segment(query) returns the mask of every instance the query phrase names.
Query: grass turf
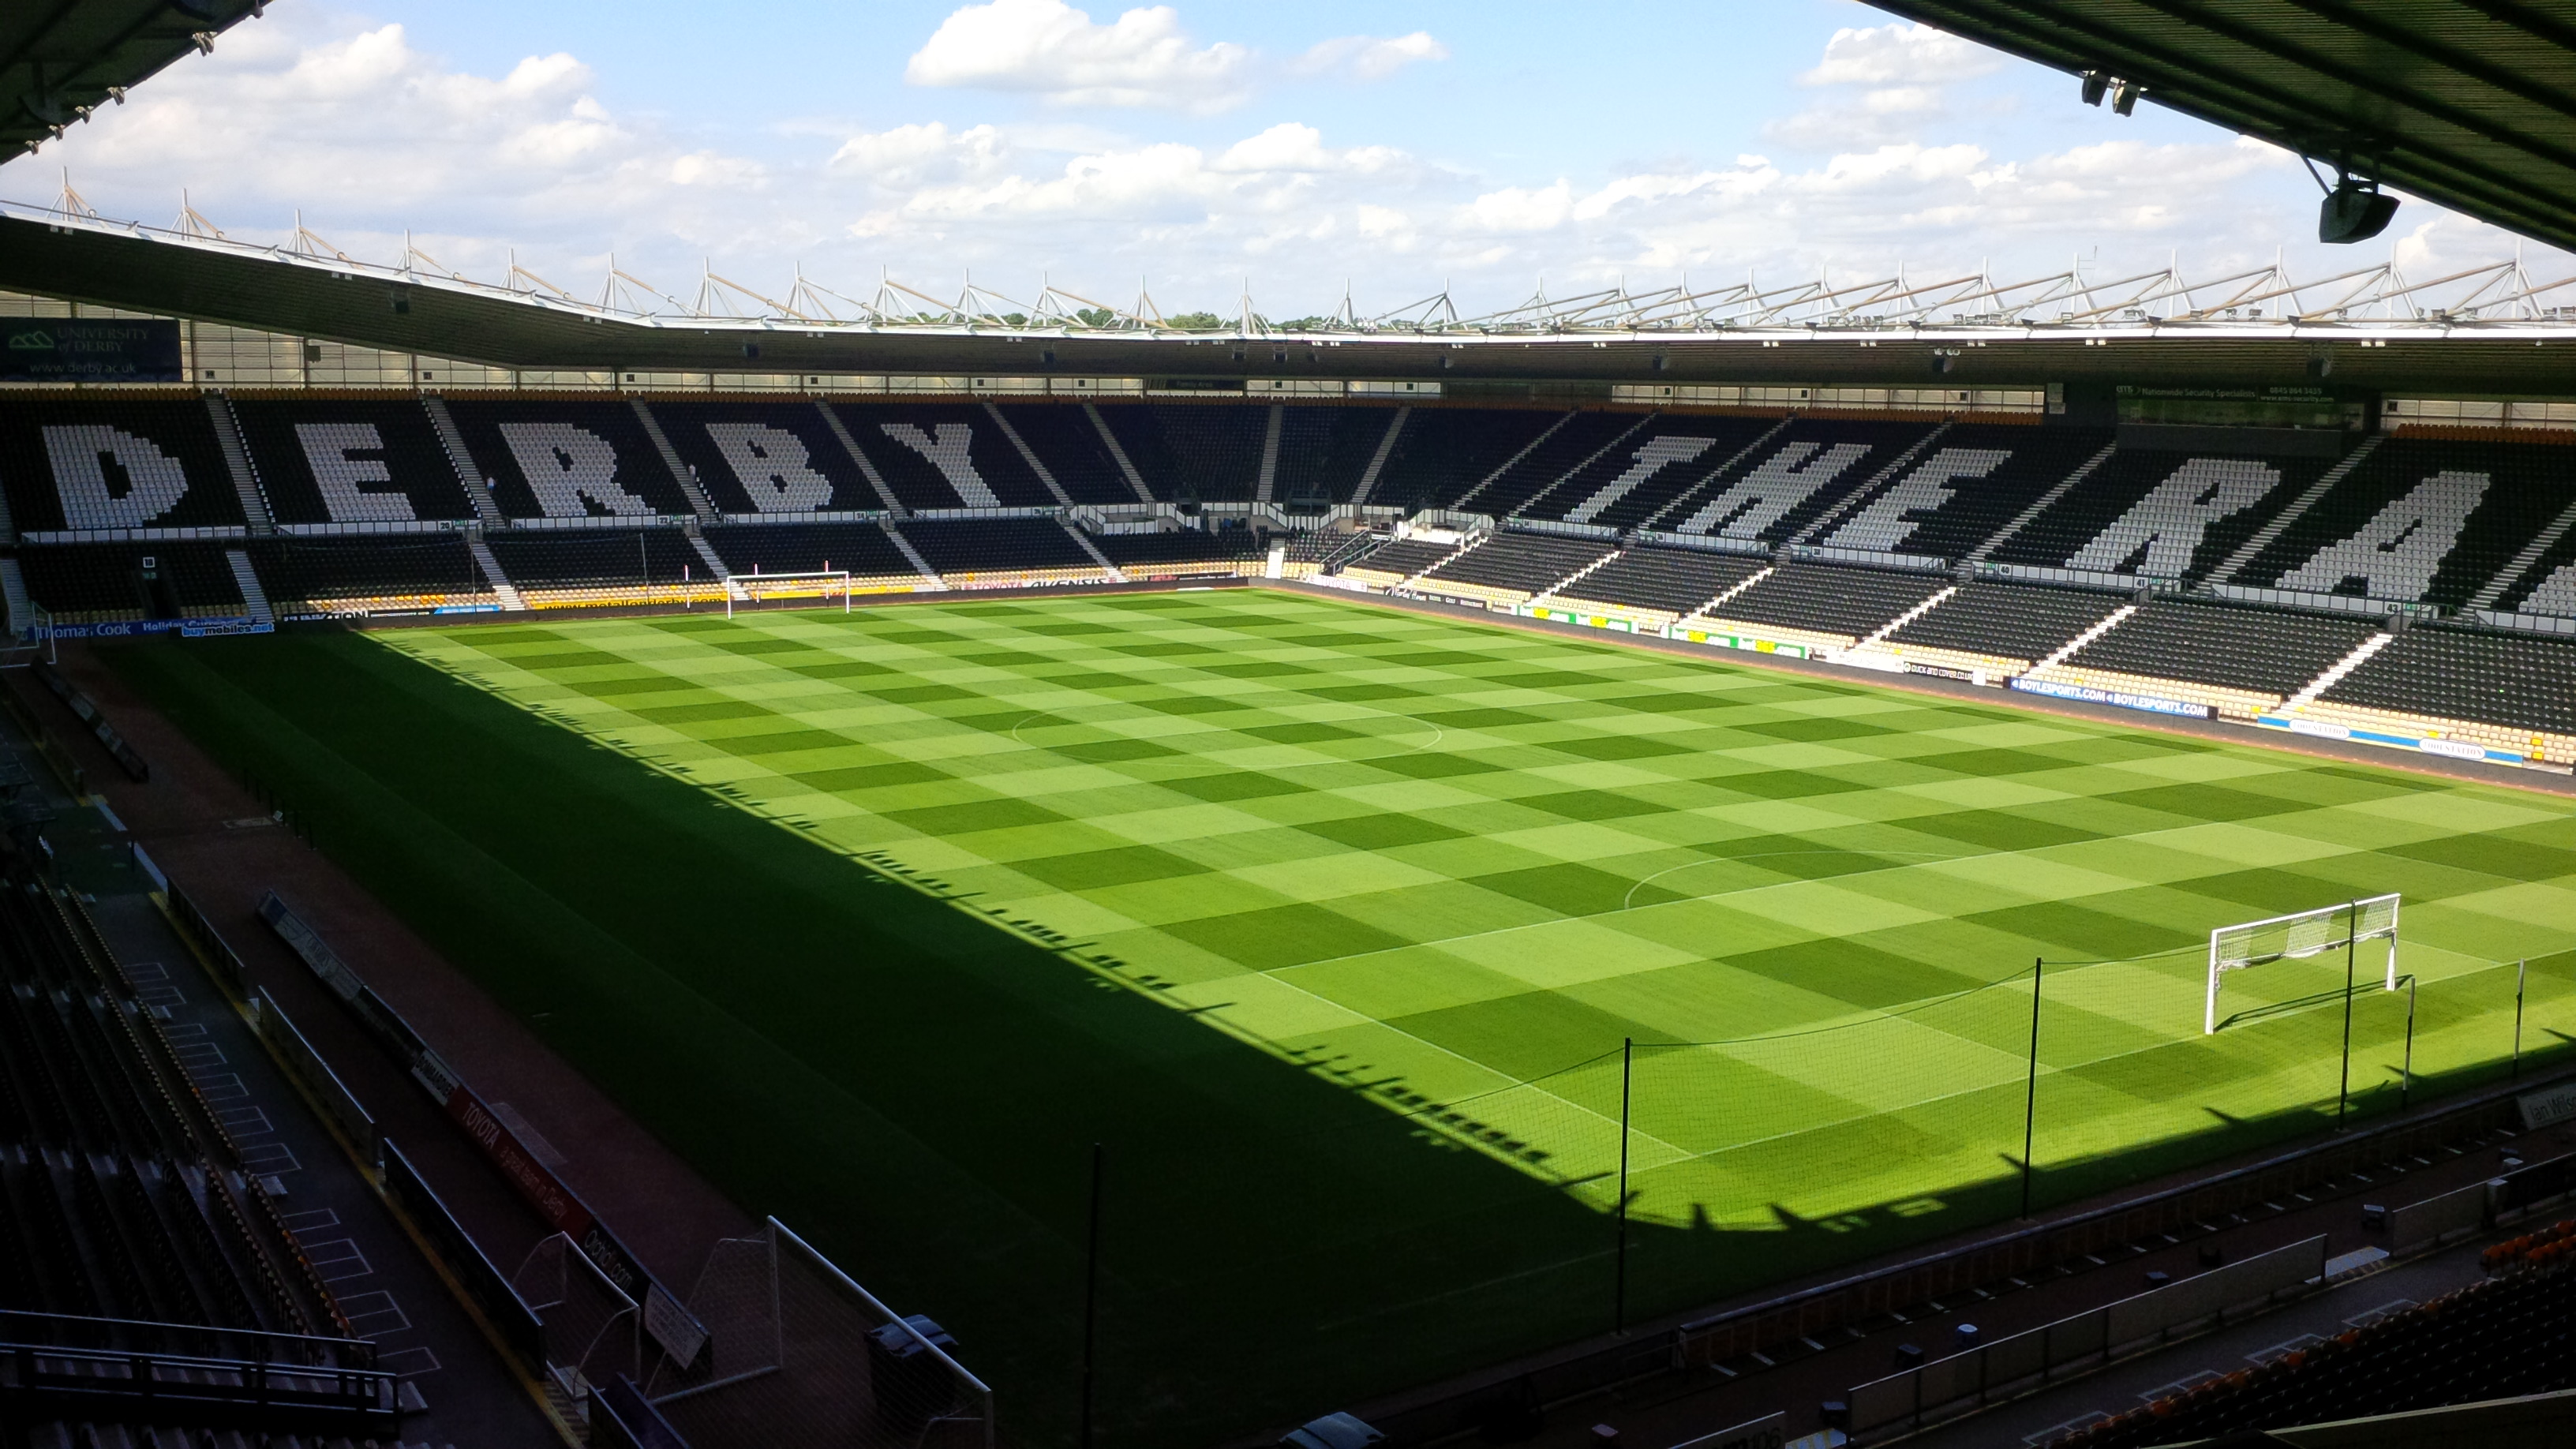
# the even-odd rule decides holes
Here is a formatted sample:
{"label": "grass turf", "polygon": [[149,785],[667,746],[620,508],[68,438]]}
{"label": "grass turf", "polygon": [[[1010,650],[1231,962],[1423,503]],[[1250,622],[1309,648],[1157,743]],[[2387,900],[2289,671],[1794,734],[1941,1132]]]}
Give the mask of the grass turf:
{"label": "grass turf", "polygon": [[[119,649],[115,664],[203,742],[305,811],[330,851],[749,1208],[777,1211],[907,1310],[949,1322],[1029,1439],[1065,1438],[1088,1144],[1108,1146],[1104,1404],[1136,1442],[1205,1442],[1606,1325],[1623,1040],[1632,1040],[1631,1304],[1650,1312],[1991,1217],[2015,1201],[2032,958],[2048,956],[2038,1140],[2043,1196],[2063,1196],[2312,1125],[2337,1091],[2341,960],[2287,963],[2230,978],[2226,1032],[2199,1035],[2201,947],[2211,926],[2395,889],[2406,893],[2404,968],[2422,981],[2414,1070],[2465,1081],[2510,1050],[2513,957],[2563,950],[2576,915],[2576,808],[2556,797],[1265,591],[290,636]],[[2369,992],[2356,1005],[2354,1080],[2363,1111],[2394,1099],[2406,995]],[[2570,960],[2535,967],[2527,1042],[2563,1041]]]}

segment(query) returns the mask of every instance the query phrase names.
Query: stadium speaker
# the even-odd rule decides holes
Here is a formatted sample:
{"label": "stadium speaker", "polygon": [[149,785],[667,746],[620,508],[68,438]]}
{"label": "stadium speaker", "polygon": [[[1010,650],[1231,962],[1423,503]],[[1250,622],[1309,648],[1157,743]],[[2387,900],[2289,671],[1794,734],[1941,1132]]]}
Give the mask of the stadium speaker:
{"label": "stadium speaker", "polygon": [[760,355],[760,348],[758,344],[753,342],[744,342],[742,346],[742,355],[747,360],[756,360]]}
{"label": "stadium speaker", "polygon": [[2111,107],[2116,116],[2127,117],[2132,115],[2143,88],[2138,82],[2122,78],[2114,86],[2111,97]]}
{"label": "stadium speaker", "polygon": [[397,315],[408,315],[411,310],[410,298],[403,290],[392,293],[389,300],[392,312]]}
{"label": "stadium speaker", "polygon": [[2331,244],[2348,244],[2376,237],[2384,231],[2398,207],[2398,198],[2377,190],[2377,183],[2344,176],[2326,195],[2320,209],[2319,241]]}
{"label": "stadium speaker", "polygon": [[1936,374],[1947,374],[1952,370],[1953,358],[1947,355],[1936,353],[1931,359],[1932,371]]}
{"label": "stadium speaker", "polygon": [[2332,374],[2333,364],[2332,356],[2319,354],[2310,357],[2307,362],[2307,373],[2310,378],[2322,379]]}
{"label": "stadium speaker", "polygon": [[2102,102],[2111,83],[2111,78],[2107,73],[2099,71],[2086,71],[2081,74],[2081,96],[2083,104],[2098,107]]}

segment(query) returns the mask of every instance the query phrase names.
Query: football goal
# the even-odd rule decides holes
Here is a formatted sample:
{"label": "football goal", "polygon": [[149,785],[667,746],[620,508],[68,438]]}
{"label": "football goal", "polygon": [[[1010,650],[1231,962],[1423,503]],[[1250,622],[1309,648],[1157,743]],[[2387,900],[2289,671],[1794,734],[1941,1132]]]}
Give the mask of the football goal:
{"label": "football goal", "polygon": [[736,598],[757,604],[772,599],[816,598],[827,599],[837,594],[844,603],[846,613],[851,611],[852,575],[847,569],[805,572],[733,574],[727,592],[727,616],[731,618]]}
{"label": "football goal", "polygon": [[2356,950],[2363,941],[2386,940],[2384,982],[2386,989],[2395,990],[2400,894],[2395,893],[2219,928],[2210,933],[2204,1034],[2214,1034],[2219,1026],[2218,1006],[2222,978],[2227,972],[2258,967],[2279,961],[2302,959],[2338,950]]}

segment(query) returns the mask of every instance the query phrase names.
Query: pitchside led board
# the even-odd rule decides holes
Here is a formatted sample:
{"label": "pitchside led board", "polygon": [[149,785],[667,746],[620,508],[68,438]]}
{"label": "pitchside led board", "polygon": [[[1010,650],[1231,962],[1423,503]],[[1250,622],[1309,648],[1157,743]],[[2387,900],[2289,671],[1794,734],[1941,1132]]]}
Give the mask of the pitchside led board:
{"label": "pitchside led board", "polygon": [[178,322],[169,320],[131,319],[26,318],[0,321],[0,382],[177,382],[183,380]]}

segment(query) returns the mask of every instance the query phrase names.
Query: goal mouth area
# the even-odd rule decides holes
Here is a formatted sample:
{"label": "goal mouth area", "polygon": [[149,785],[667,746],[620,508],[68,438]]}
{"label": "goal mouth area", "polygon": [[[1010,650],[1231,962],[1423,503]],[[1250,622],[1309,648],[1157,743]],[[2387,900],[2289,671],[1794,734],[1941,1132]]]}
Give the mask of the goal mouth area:
{"label": "goal mouth area", "polygon": [[[2215,1034],[2223,1024],[2217,1012],[2222,979],[2229,972],[2257,968],[2282,961],[2307,959],[2339,950],[2354,951],[2365,941],[2384,940],[2388,943],[2383,970],[2385,990],[2397,988],[2397,950],[2401,893],[2391,893],[2213,929],[2210,937],[2203,1035]],[[2228,1023],[2278,1014],[2267,1007],[2229,1017]]]}
{"label": "goal mouth area", "polygon": [[733,574],[727,581],[727,611],[729,616],[736,600],[759,603],[777,600],[840,598],[848,613],[855,592],[853,571],[827,570],[784,573]]}

